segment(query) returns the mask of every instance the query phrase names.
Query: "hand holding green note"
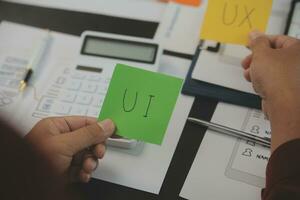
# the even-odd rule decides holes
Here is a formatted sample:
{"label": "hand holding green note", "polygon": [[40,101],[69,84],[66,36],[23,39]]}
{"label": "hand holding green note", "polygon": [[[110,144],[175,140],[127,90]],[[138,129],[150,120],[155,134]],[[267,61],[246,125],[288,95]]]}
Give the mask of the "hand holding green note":
{"label": "hand holding green note", "polygon": [[117,127],[117,134],[126,138],[138,140],[156,144],[161,144],[164,136],[182,86],[183,80],[173,77],[128,66],[119,64],[116,67],[111,80],[110,85],[99,116],[99,120],[103,120],[109,118],[113,120]]}

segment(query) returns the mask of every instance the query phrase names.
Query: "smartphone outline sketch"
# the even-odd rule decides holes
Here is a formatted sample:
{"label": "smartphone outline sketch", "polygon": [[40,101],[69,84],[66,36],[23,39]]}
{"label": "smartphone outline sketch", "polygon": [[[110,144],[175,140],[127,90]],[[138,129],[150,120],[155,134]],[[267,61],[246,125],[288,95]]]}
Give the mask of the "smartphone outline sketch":
{"label": "smartphone outline sketch", "polygon": [[[235,144],[227,166],[224,173],[226,177],[238,181],[243,182],[250,185],[261,188],[265,187],[265,178],[260,176],[255,175],[244,171],[239,170],[233,167],[234,162],[238,155],[240,144],[246,141],[239,139],[238,138]],[[248,123],[250,122],[250,119],[254,112],[255,113],[257,112],[253,109],[249,109],[246,116],[241,128],[241,130],[245,131]],[[249,150],[251,146],[249,144]]]}
{"label": "smartphone outline sketch", "polygon": [[225,176],[229,178],[234,180],[243,182],[247,184],[252,185],[256,187],[263,188],[265,185],[265,178],[263,177],[248,173],[237,169],[233,168],[233,163],[236,157],[240,155],[238,155],[238,150],[241,142],[243,141],[239,139],[237,139],[228,164],[225,170]]}

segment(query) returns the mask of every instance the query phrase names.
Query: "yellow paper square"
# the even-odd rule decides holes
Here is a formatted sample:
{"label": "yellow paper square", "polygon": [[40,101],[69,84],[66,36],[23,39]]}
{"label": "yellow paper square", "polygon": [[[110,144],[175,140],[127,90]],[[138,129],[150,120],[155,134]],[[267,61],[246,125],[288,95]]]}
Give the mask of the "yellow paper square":
{"label": "yellow paper square", "polygon": [[272,5],[272,0],[208,0],[208,5],[205,16],[204,22],[202,28],[200,37],[201,39],[219,41],[217,42],[226,43],[239,44],[246,45],[248,42],[248,34],[254,30],[258,30],[264,32],[268,23],[269,17],[271,13]]}

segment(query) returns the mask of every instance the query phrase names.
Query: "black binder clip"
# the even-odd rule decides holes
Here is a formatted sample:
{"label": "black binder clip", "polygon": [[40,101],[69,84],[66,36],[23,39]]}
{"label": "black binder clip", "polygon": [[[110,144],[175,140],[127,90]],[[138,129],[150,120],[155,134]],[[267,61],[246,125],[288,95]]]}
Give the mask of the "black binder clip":
{"label": "black binder clip", "polygon": [[208,46],[206,49],[206,50],[211,52],[218,53],[220,51],[221,43],[218,42],[216,45],[217,46]]}
{"label": "black binder clip", "polygon": [[217,45],[213,46],[208,46],[205,48],[204,46],[205,40],[200,40],[199,44],[198,45],[198,49],[202,50],[206,50],[210,52],[218,53],[219,52],[221,47],[221,43],[219,42],[215,44]]}

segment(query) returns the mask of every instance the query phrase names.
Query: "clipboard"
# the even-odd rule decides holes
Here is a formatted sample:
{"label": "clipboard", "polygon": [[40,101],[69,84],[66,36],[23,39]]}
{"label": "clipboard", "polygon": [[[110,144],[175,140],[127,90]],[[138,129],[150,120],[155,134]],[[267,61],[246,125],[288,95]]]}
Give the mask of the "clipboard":
{"label": "clipboard", "polygon": [[[201,52],[201,48],[202,44],[200,43],[196,51],[190,68],[185,81],[182,92],[184,94],[192,96],[204,96],[212,98],[216,100],[238,105],[245,106],[250,108],[261,109],[261,98],[257,95],[233,89],[228,88],[198,80],[192,78],[192,74],[195,67],[198,59]],[[288,18],[286,25],[285,34],[288,34],[291,28],[294,15],[297,3],[300,3],[300,0],[292,0],[291,6]],[[207,47],[206,51],[214,52],[218,53],[221,45],[219,43],[214,47]]]}
{"label": "clipboard", "polygon": [[[261,109],[261,98],[257,95],[252,94],[228,88],[213,84],[198,80],[192,79],[192,73],[194,69],[198,59],[201,52],[201,43],[196,50],[194,58],[192,62],[184,84],[182,91],[182,93],[191,96],[203,96],[211,98],[216,100],[225,102],[242,106],[244,106],[256,109]],[[216,47],[208,47],[207,51],[208,50],[217,52],[220,45],[218,43]]]}

